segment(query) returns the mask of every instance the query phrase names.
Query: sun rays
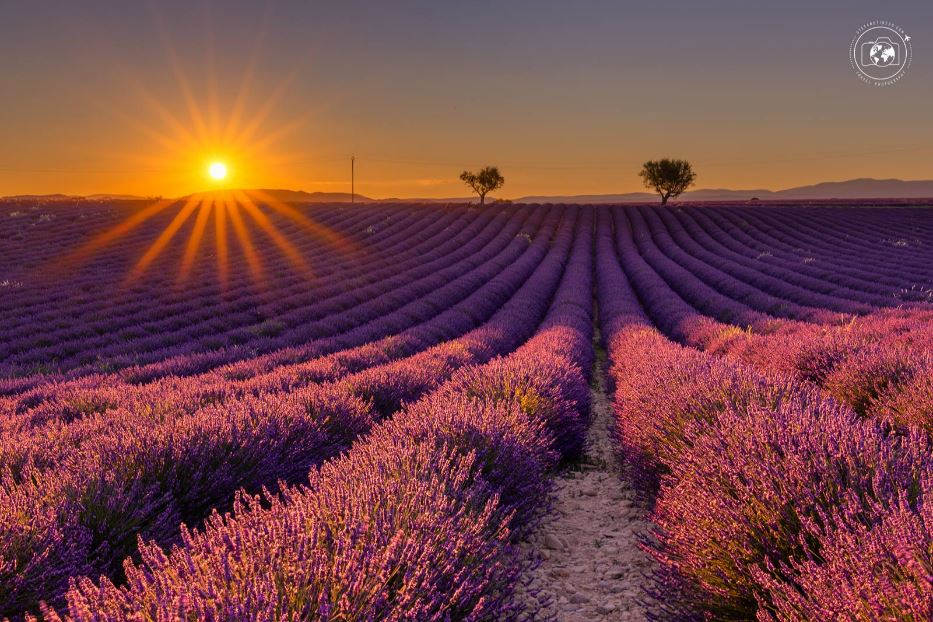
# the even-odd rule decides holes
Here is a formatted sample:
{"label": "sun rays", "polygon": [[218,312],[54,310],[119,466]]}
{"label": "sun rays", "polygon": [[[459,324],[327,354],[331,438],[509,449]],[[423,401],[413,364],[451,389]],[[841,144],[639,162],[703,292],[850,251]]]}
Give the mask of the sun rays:
{"label": "sun rays", "polygon": [[[130,113],[125,109],[115,110],[106,102],[100,102],[116,120],[136,130],[146,146],[126,154],[109,154],[143,171],[158,171],[166,187],[215,188],[179,199],[160,199],[135,211],[122,222],[98,234],[53,263],[53,270],[75,271],[105,251],[132,238],[142,251],[129,261],[123,281],[128,287],[154,270],[174,272],[174,282],[181,287],[213,263],[217,281],[226,289],[235,269],[245,271],[254,284],[264,284],[270,267],[284,266],[308,279],[315,275],[301,238],[309,239],[339,253],[354,251],[354,243],[318,222],[306,209],[282,202],[266,192],[229,189],[236,184],[270,186],[268,179],[290,160],[280,142],[292,137],[313,118],[313,106],[291,117],[279,109],[299,70],[280,72],[277,83],[261,85],[257,69],[268,30],[266,18],[259,25],[239,80],[221,80],[214,62],[212,35],[201,41],[207,52],[206,75],[199,75],[180,51],[153,3],[152,16],[164,54],[170,89],[140,80],[138,72],[114,59],[129,88],[138,98],[139,106]],[[220,84],[236,85],[232,91],[220,93]],[[232,261],[242,261],[244,266],[231,266]]]}
{"label": "sun rays", "polygon": [[[302,163],[308,161],[308,142],[297,138],[312,130],[317,111],[328,106],[334,94],[304,101],[300,107],[288,95],[312,61],[310,50],[297,54],[285,67],[279,62],[273,72],[259,70],[268,63],[264,49],[269,40],[269,20],[273,12],[271,4],[250,35],[245,33],[235,44],[242,53],[238,67],[216,61],[224,57],[214,45],[231,45],[230,40],[213,36],[210,15],[205,16],[204,36],[194,42],[184,38],[163,19],[158,4],[150,3],[150,14],[162,63],[158,74],[145,74],[129,63],[126,56],[112,54],[114,75],[125,84],[124,90],[134,102],[128,107],[125,101],[90,95],[99,111],[130,131],[129,140],[118,146],[86,146],[86,150],[102,161],[116,161],[120,169],[139,171],[139,181],[178,197],[208,188],[229,187],[282,187],[294,185],[295,171],[305,171]],[[219,174],[219,164],[226,168],[226,175]]]}
{"label": "sun rays", "polygon": [[[282,202],[264,192],[247,190],[220,190],[192,196],[181,200],[159,200],[138,210],[119,223],[99,233],[83,244],[46,266],[47,272],[61,275],[78,270],[96,257],[130,239],[130,235],[147,227],[152,236],[150,240],[129,242],[141,249],[127,266],[123,286],[133,285],[153,270],[173,271],[176,286],[188,285],[197,267],[204,272],[214,256],[214,271],[218,283],[225,289],[229,284],[232,260],[242,257],[251,281],[260,287],[266,282],[266,265],[274,265],[278,271],[284,267],[303,278],[312,279],[316,273],[303,249],[308,241],[342,257],[360,249],[354,241],[317,222],[312,215],[298,206]],[[166,222],[153,227],[150,221],[161,216]]]}
{"label": "sun rays", "polygon": [[[266,264],[284,265],[278,258],[283,258],[291,271],[309,279],[315,276],[314,270],[294,239],[290,239],[270,215],[278,214],[281,221],[290,222],[300,235],[322,243],[333,251],[345,253],[355,248],[353,243],[315,221],[296,206],[281,202],[262,192],[234,190],[207,193],[174,203],[176,212],[130,267],[124,279],[124,284],[129,285],[144,277],[182,231],[187,231],[175,279],[176,285],[186,285],[198,260],[207,257],[207,242],[211,241],[210,254],[216,255],[216,273],[218,282],[225,287],[229,283],[231,251],[235,248],[244,261],[251,280],[256,284],[264,284],[266,277]],[[88,259],[165,209],[161,201],[138,212],[122,223],[100,234],[70,255],[66,260],[69,265]],[[260,238],[272,244],[258,245]],[[208,240],[212,228],[214,240]]]}

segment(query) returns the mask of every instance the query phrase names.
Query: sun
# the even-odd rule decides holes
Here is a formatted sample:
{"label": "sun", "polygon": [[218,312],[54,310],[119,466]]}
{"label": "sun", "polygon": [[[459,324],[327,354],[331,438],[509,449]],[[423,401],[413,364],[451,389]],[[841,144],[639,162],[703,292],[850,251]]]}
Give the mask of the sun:
{"label": "sun", "polygon": [[227,177],[228,172],[227,167],[224,163],[220,162],[214,162],[210,164],[208,171],[210,176],[211,177],[216,180],[222,180]]}

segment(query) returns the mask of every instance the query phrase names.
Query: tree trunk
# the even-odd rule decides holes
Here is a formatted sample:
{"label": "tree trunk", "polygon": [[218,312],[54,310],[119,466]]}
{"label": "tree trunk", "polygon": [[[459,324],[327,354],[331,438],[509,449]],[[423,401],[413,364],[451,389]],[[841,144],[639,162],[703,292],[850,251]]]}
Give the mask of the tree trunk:
{"label": "tree trunk", "polygon": [[661,203],[662,205],[666,205],[667,201],[668,201],[669,195],[665,194],[662,194],[661,197]]}
{"label": "tree trunk", "polygon": [[481,193],[479,196],[480,198],[480,204],[481,206],[484,205],[485,195],[485,193]]}

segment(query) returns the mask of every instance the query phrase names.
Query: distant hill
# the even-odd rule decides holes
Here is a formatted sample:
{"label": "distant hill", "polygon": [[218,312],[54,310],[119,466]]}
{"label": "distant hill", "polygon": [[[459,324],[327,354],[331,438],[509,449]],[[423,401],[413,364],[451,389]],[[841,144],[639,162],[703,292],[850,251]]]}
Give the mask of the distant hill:
{"label": "distant hill", "polygon": [[42,201],[46,202],[57,201],[98,201],[121,200],[150,200],[154,197],[146,197],[134,195],[120,194],[96,194],[84,196],[78,195],[69,195],[57,193],[55,194],[33,195],[13,195],[0,197],[0,200],[17,201]]}
{"label": "distant hill", "polygon": [[[351,201],[351,194],[343,192],[308,192],[300,190],[280,189],[240,189],[238,190],[221,190],[198,193],[181,198],[209,196],[218,193],[240,192],[250,194],[257,200],[264,196],[283,202],[308,203],[338,203]],[[355,198],[356,203],[367,203],[378,202],[387,203],[394,202],[417,203],[468,203],[474,201],[477,197],[429,198],[395,197],[377,199],[356,193]]]}
{"label": "distant hill", "polygon": [[[407,198],[397,197],[378,199],[372,200],[385,203],[396,202],[421,203],[470,203],[474,202],[478,199],[475,196],[471,197],[456,197],[434,198]],[[496,200],[492,197],[487,197],[488,204]]]}
{"label": "distant hill", "polygon": [[[279,189],[258,189],[256,190],[240,190],[240,192],[253,193],[254,197],[261,194],[271,197],[275,200],[285,202],[324,203],[345,202],[351,202],[351,194],[339,192],[307,192],[299,190]],[[84,196],[63,194],[59,193],[42,195],[15,195],[0,197],[0,200],[21,201],[32,200],[48,202],[55,201],[94,201],[117,200],[152,200],[156,197],[147,197],[123,194],[96,194]],[[236,192],[238,190],[216,190],[196,193],[179,198],[178,200],[223,193]],[[354,197],[357,202],[372,202],[374,199],[358,194]]]}
{"label": "distant hill", "polygon": [[[859,178],[845,181],[827,182],[775,191],[764,189],[733,190],[729,189],[699,189],[686,192],[678,199],[682,201],[744,201],[756,198],[762,200],[871,199],[898,199],[933,198],[933,180],[912,180]],[[583,204],[633,202],[654,202],[658,200],[657,194],[647,192],[632,192],[616,194],[555,195],[529,195],[512,200],[517,203],[578,203]],[[352,194],[343,192],[310,192],[286,189],[260,189],[240,191],[272,197],[276,201],[302,203],[335,203],[350,202]],[[61,194],[43,195],[21,195],[1,197],[6,200],[70,201],[91,200],[144,200],[153,198],[118,194],[96,194],[85,197]],[[377,199],[357,194],[354,199],[360,203],[382,202],[465,203],[475,201],[475,197],[421,198],[389,198]],[[192,196],[204,196],[231,191],[210,191],[179,198],[186,199]]]}
{"label": "distant hill", "polygon": [[880,179],[862,178],[839,182],[826,182],[784,190],[775,193],[780,199],[841,198],[848,199],[871,198],[926,198],[933,197],[933,180],[922,180],[908,181],[896,179]]}
{"label": "distant hill", "polygon": [[[308,192],[300,190],[276,189],[261,189],[256,192],[265,194],[274,198],[279,201],[286,202],[325,203],[338,202],[350,202],[352,197],[351,193],[339,192]],[[374,199],[359,194],[355,194],[355,202],[370,202]]]}
{"label": "distant hill", "polygon": [[[186,199],[192,196],[209,196],[215,194],[223,194],[235,192],[240,192],[248,194],[256,200],[261,201],[263,197],[268,197],[276,201],[302,203],[335,203],[351,201],[351,194],[342,192],[308,192],[300,190],[280,189],[243,189],[241,190],[223,190],[198,193],[181,198]],[[373,199],[356,193],[354,201],[362,203],[374,201]]]}
{"label": "distant hill", "polygon": [[[880,179],[861,178],[846,181],[828,182],[776,191],[761,189],[741,190],[719,189],[700,189],[686,192],[678,199],[684,201],[724,201],[747,200],[754,198],[765,200],[853,199],[894,198],[933,198],[933,180],[923,180],[909,181],[894,179]],[[555,196],[524,196],[514,202],[541,203],[601,203],[658,201],[658,197],[655,193],[636,192],[619,194]]]}
{"label": "distant hill", "polygon": [[60,200],[80,200],[84,197],[61,194],[49,194],[45,195],[13,195],[1,197],[5,200],[45,200],[49,201]]}
{"label": "distant hill", "polygon": [[88,200],[100,201],[107,200],[151,200],[156,197],[148,197],[125,194],[94,194],[83,197]]}

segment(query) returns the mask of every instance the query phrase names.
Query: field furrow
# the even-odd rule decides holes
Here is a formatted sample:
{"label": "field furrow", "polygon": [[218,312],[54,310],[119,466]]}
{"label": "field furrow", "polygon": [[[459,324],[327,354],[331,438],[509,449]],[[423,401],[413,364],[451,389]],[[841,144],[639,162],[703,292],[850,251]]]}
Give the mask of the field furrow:
{"label": "field furrow", "polygon": [[776,203],[644,205],[302,205],[242,196],[237,202],[102,202],[0,212],[0,429],[0,617],[66,622],[212,620],[762,620],[920,620],[932,610],[933,469],[933,213],[927,207]]}

